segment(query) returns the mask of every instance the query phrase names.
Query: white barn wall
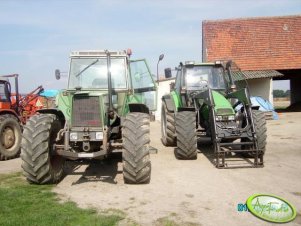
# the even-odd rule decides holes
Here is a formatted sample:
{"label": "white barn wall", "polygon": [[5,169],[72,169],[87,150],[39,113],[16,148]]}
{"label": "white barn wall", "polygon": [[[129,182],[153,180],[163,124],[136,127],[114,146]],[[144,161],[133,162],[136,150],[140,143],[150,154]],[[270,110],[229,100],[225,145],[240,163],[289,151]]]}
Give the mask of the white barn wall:
{"label": "white barn wall", "polygon": [[260,96],[267,100],[269,100],[273,105],[273,93],[272,95],[273,90],[272,83],[272,79],[270,78],[262,78],[258,79],[253,79],[247,80],[248,82],[250,92],[251,96]]}
{"label": "white barn wall", "polygon": [[168,79],[160,81],[159,80],[158,88],[157,105],[157,111],[155,113],[155,118],[156,120],[160,120],[161,118],[161,103],[162,103],[161,99],[164,95],[169,93],[170,91],[170,83],[175,81],[175,78],[170,78],[172,79]]}

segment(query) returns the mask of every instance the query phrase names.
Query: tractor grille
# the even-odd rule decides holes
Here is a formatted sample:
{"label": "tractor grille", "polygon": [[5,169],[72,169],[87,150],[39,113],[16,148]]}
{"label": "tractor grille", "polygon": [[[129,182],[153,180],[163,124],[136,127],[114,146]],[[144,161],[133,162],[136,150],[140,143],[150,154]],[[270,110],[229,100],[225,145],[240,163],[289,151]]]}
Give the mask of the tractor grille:
{"label": "tractor grille", "polygon": [[81,96],[77,95],[79,96],[74,96],[73,103],[73,110],[72,125],[75,127],[100,127],[101,125],[100,105],[99,101],[99,97],[83,96]]}
{"label": "tractor grille", "polygon": [[216,110],[216,114],[219,115],[232,115],[233,113],[232,109],[226,108],[220,108]]}

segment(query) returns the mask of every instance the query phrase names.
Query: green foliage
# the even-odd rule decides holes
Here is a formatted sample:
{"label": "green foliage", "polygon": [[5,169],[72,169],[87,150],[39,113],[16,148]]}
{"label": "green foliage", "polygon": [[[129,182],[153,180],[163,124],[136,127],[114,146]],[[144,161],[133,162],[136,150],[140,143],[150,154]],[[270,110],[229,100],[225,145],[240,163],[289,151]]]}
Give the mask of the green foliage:
{"label": "green foliage", "polygon": [[0,201],[1,205],[0,212],[0,225],[12,226],[19,225],[25,226],[28,225],[34,226],[35,225],[40,226],[47,225],[61,225],[65,226],[72,225],[98,225],[100,226],[115,225],[125,217],[121,213],[116,212],[104,215],[100,215],[93,209],[79,209],[74,202],[66,202],[61,204],[55,194],[51,190],[54,185],[29,185],[21,176],[19,172],[18,174],[0,175]]}
{"label": "green foliage", "polygon": [[277,88],[277,90],[273,90],[273,94],[274,98],[289,97],[290,95],[290,90],[285,90],[287,91],[282,90],[278,90]]}

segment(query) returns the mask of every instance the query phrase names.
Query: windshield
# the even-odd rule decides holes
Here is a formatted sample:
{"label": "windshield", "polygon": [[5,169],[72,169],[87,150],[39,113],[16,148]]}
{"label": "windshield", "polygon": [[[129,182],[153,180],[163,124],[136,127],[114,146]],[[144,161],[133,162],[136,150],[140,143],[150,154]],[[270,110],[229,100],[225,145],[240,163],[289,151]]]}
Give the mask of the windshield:
{"label": "windshield", "polygon": [[9,98],[7,96],[7,92],[5,92],[5,83],[0,83],[0,101],[3,102],[8,102],[9,100]]}
{"label": "windshield", "polygon": [[[108,89],[107,66],[107,58],[97,58],[99,59],[91,58],[72,58],[71,61],[69,80],[68,87],[71,89],[77,87],[85,88],[89,88]],[[111,70],[112,88],[119,89],[127,89],[126,80],[126,63],[125,58],[115,58],[111,57]]]}
{"label": "windshield", "polygon": [[202,88],[207,88],[209,87],[213,89],[225,89],[225,82],[223,76],[224,71],[221,67],[205,66],[196,66],[192,67],[187,67],[185,68],[186,72],[186,81],[187,89],[190,90],[196,90]]}

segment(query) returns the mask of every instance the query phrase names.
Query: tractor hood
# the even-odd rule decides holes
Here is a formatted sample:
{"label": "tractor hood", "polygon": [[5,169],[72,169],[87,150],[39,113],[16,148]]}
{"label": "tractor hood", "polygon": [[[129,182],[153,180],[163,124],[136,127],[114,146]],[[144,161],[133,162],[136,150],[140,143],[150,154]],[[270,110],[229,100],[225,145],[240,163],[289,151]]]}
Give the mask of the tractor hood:
{"label": "tractor hood", "polygon": [[214,103],[214,108],[216,115],[234,115],[235,113],[231,104],[222,94],[217,91],[212,90],[212,95]]}

